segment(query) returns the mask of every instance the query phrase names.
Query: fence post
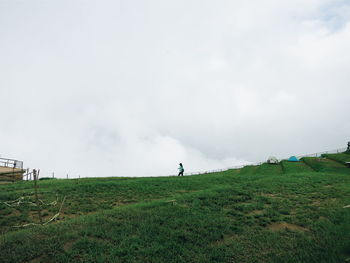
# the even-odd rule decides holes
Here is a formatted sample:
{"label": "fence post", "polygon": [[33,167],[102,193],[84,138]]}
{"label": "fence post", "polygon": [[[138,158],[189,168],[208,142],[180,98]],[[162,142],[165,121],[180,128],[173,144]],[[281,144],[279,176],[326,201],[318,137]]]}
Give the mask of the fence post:
{"label": "fence post", "polygon": [[13,165],[12,172],[12,178],[13,182],[15,182],[15,178],[14,174],[15,170],[15,168]]}
{"label": "fence post", "polygon": [[39,176],[40,170],[39,168],[38,173],[35,168],[33,171],[34,181],[35,195],[36,203],[38,210],[38,214],[41,225],[42,224],[41,207],[39,203],[38,193],[38,189],[37,182]]}

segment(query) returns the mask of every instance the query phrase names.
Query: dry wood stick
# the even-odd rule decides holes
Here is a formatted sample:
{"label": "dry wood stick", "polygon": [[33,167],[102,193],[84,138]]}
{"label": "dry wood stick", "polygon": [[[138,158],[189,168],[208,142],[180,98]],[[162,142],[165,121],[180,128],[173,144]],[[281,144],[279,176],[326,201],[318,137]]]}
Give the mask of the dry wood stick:
{"label": "dry wood stick", "polygon": [[41,225],[42,224],[41,207],[41,205],[39,205],[38,191],[37,180],[39,176],[40,170],[39,168],[38,173],[35,168],[33,171],[34,181],[35,193],[36,203],[38,207],[38,214]]}

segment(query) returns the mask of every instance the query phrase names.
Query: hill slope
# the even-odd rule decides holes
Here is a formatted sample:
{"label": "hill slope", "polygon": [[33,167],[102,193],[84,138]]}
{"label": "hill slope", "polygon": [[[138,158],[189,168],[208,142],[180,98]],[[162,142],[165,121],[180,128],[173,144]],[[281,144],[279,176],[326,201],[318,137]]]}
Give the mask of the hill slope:
{"label": "hill slope", "polygon": [[[0,186],[1,214],[0,262],[341,262],[350,257],[350,209],[342,207],[350,204],[350,169],[340,162],[334,161],[337,157],[332,155],[332,159],[307,158],[301,163],[285,163],[275,166],[266,164],[218,173],[186,177],[138,178],[114,178],[40,181],[41,200],[45,203],[43,212],[45,220],[49,220],[58,210],[63,198],[66,198],[58,221],[47,225],[22,228],[13,227],[37,221],[36,207],[32,205],[33,197],[32,181]],[[22,197],[20,206],[7,202]],[[340,160],[346,160],[347,156],[342,155]]]}

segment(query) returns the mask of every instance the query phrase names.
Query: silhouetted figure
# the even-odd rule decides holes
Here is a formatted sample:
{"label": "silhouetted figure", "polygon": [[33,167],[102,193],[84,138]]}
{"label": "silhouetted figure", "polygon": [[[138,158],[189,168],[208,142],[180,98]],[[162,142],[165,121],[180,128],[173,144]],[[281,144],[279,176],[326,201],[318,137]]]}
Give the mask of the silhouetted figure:
{"label": "silhouetted figure", "polygon": [[180,163],[179,166],[178,171],[179,169],[179,173],[178,176],[183,176],[184,172],[184,169],[182,163]]}
{"label": "silhouetted figure", "polygon": [[348,142],[347,145],[347,151],[350,151],[350,142]]}

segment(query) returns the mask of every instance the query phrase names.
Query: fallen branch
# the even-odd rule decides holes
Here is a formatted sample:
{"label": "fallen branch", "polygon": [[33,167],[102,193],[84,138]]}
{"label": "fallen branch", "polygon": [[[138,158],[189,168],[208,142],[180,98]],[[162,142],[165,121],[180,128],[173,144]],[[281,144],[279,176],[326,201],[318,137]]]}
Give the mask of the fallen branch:
{"label": "fallen branch", "polygon": [[50,219],[48,221],[41,224],[33,223],[23,224],[25,225],[13,226],[13,227],[17,228],[31,226],[35,225],[39,226],[42,225],[46,225],[53,221],[57,219],[57,218],[60,214],[64,203],[66,198],[66,196],[64,197],[59,210],[58,213],[57,213]]}
{"label": "fallen branch", "polygon": [[[11,201],[4,201],[3,203],[8,206],[10,207],[14,207],[18,206],[22,204],[29,204],[33,206],[37,206],[37,204],[33,202],[29,201],[22,201],[26,199],[25,198],[24,196],[21,197],[15,200]],[[39,200],[42,205],[49,206],[56,206],[57,204],[57,198],[56,200],[49,203],[46,203],[40,199]]]}
{"label": "fallen branch", "polygon": [[16,226],[12,226],[16,228],[31,226],[32,225],[42,225],[40,224],[33,223],[29,223],[27,224]]}
{"label": "fallen branch", "polygon": [[19,204],[23,202],[20,201],[24,199],[24,197],[21,197],[17,199],[12,201],[3,202],[4,204],[11,207],[17,206],[21,205]]}

